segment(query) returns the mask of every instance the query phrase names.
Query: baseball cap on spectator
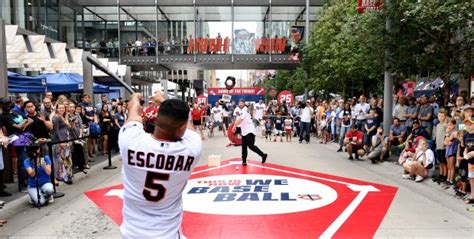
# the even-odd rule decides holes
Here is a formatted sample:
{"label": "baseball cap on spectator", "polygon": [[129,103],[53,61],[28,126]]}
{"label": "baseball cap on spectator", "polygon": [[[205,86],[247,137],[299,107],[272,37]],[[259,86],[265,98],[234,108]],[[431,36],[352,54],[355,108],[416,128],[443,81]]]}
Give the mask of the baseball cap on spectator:
{"label": "baseball cap on spectator", "polygon": [[466,119],[464,120],[464,124],[473,124],[474,122],[474,121],[471,117],[470,119]]}
{"label": "baseball cap on spectator", "polygon": [[350,128],[352,129],[357,128],[357,125],[356,124],[352,124]]}
{"label": "baseball cap on spectator", "polygon": [[420,125],[420,123],[418,119],[414,119],[416,120],[413,120],[413,124],[417,124]]}
{"label": "baseball cap on spectator", "polygon": [[446,109],[442,107],[441,107],[438,112],[441,113],[446,113],[444,114],[448,113]]}
{"label": "baseball cap on spectator", "polygon": [[469,105],[465,107],[464,110],[474,110],[474,106]]}

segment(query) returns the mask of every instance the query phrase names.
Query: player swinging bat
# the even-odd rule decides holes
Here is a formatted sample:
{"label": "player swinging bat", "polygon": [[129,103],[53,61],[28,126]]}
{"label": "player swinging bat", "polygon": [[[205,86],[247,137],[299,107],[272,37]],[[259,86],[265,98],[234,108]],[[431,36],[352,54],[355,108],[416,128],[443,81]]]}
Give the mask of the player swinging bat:
{"label": "player swinging bat", "polygon": [[[123,161],[122,168],[122,175],[124,187],[124,193],[123,222],[120,229],[123,238],[138,238],[142,239],[153,238],[171,239],[184,237],[180,229],[182,220],[182,192],[193,169],[197,164],[201,156],[202,142],[200,137],[193,129],[192,123],[188,120],[189,108],[185,102],[178,100],[166,100],[159,91],[151,98],[160,108],[157,117],[155,131],[151,134],[145,133],[142,122],[143,100],[141,94],[133,94],[129,103],[129,116],[126,123],[119,132],[119,144],[121,157]],[[87,56],[86,60],[114,79],[132,94],[134,90],[92,56]]]}
{"label": "player swinging bat", "polygon": [[188,119],[190,109],[184,101],[171,99],[167,100],[158,92],[152,98],[160,107],[157,117],[156,126],[153,134],[149,134],[144,131],[141,117],[143,109],[140,103],[142,95],[138,94],[133,94],[129,103],[129,117],[126,123],[119,132],[119,144],[122,161],[122,175],[124,187],[124,193],[123,222],[120,228],[123,238],[161,238],[172,239],[184,237],[181,231],[183,205],[182,200],[182,192],[191,173],[201,157],[202,143],[200,135],[193,130],[192,124]]}

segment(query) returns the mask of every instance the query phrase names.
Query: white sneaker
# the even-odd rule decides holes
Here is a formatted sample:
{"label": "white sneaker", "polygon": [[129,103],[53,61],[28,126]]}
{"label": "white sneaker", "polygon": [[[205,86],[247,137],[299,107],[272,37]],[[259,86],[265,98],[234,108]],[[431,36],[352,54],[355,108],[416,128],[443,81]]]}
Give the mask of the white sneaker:
{"label": "white sneaker", "polygon": [[417,175],[415,179],[415,182],[420,182],[424,180],[424,177],[423,177],[419,175]]}
{"label": "white sneaker", "polygon": [[402,177],[404,179],[412,179],[411,175],[409,174],[403,174]]}
{"label": "white sneaker", "polygon": [[53,203],[54,202],[54,198],[53,195],[51,195],[48,200],[48,203]]}

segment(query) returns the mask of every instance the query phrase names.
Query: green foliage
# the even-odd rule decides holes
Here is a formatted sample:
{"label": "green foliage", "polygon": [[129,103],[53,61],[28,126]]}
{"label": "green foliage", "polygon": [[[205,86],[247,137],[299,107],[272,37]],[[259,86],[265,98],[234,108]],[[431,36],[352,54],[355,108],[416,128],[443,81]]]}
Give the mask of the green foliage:
{"label": "green foliage", "polygon": [[474,2],[471,0],[425,0],[421,1],[413,0],[406,0],[398,2],[389,14],[393,17],[393,30],[388,39],[394,53],[391,57],[394,73],[400,78],[407,77],[418,74],[431,77],[442,76],[448,77],[453,74],[461,74],[467,76],[473,73],[472,64],[472,48],[474,44],[474,39],[473,28],[469,26],[469,22],[474,20],[472,15],[474,11]]}
{"label": "green foliage", "polygon": [[[385,5],[383,10],[374,12],[370,10],[361,15],[356,12],[357,0],[326,0],[324,8],[311,30],[310,40],[304,50],[302,64],[297,70],[289,71],[278,71],[276,79],[267,82],[266,87],[272,86],[279,90],[290,89],[297,95],[303,93],[305,88],[351,96],[363,93],[381,94],[383,87],[383,79],[385,48],[389,46],[393,54],[387,57],[391,63],[391,69],[396,81],[400,81],[415,75],[436,77],[441,76],[449,77],[454,74],[460,74],[466,77],[474,74],[473,63],[474,30],[472,26],[474,9],[474,0],[405,0],[401,1],[391,0],[396,3],[389,10]],[[385,27],[387,15],[392,19],[392,31],[388,34]]]}

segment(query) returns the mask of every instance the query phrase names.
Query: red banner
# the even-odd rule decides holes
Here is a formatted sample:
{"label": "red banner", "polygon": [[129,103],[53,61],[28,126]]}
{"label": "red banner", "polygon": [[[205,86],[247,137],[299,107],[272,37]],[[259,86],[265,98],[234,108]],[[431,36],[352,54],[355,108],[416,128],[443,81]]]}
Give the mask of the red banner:
{"label": "red banner", "polygon": [[367,10],[380,10],[382,7],[382,1],[380,0],[358,0],[358,5],[357,10],[359,13],[363,13]]}
{"label": "red banner", "polygon": [[265,95],[265,89],[260,87],[254,87],[252,88],[233,88],[232,90],[228,90],[225,88],[208,88],[208,95],[221,95],[225,94],[230,95]]}

